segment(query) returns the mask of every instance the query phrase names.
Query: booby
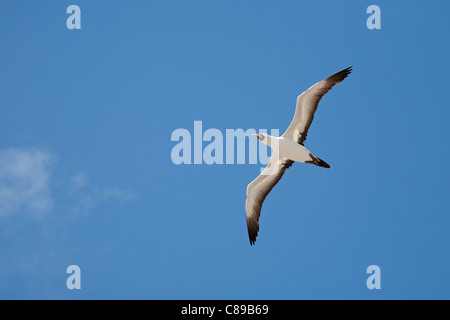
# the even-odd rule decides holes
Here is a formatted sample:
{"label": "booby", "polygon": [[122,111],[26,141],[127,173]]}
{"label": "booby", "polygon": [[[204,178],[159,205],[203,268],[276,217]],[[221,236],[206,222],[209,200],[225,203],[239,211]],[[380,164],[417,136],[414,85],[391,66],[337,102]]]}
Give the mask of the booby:
{"label": "booby", "polygon": [[329,164],[312,154],[304,145],[307,136],[308,130],[314,118],[314,114],[321,99],[334,85],[344,80],[353,71],[351,66],[315,84],[297,97],[296,109],[292,122],[281,137],[275,137],[262,133],[254,135],[258,140],[271,147],[273,151],[272,156],[266,168],[262,171],[260,175],[247,186],[246,205],[246,216],[249,239],[251,245],[255,244],[259,229],[259,219],[262,204],[266,197],[272,189],[282,177],[286,169],[290,167],[295,161],[300,162],[307,163],[326,168],[331,168]]}

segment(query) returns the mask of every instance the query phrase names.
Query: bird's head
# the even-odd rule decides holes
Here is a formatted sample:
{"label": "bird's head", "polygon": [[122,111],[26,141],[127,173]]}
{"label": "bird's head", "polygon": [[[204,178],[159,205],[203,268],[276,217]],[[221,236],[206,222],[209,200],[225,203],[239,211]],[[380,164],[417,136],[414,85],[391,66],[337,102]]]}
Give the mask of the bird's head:
{"label": "bird's head", "polygon": [[266,138],[265,134],[259,133],[261,134],[251,134],[254,136],[260,141],[262,141]]}

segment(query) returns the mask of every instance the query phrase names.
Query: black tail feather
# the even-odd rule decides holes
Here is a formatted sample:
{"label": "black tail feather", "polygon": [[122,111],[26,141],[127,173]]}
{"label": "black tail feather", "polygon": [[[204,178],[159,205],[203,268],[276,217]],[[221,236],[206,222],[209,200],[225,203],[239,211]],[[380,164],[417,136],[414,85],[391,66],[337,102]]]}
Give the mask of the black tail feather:
{"label": "black tail feather", "polygon": [[331,168],[331,166],[321,159],[317,157],[313,156],[315,155],[310,154],[310,156],[312,160],[311,161],[307,161],[304,163],[309,163],[315,165],[326,168]]}
{"label": "black tail feather", "polygon": [[317,165],[321,167],[327,168],[331,168],[331,166],[321,159],[320,158],[316,158],[318,159],[318,163],[315,165]]}

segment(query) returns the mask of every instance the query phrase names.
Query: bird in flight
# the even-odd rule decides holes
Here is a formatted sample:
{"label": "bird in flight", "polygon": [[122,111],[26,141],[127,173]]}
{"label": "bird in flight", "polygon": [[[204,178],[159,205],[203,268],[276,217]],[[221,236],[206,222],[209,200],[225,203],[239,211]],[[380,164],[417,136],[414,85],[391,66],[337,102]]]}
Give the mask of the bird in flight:
{"label": "bird in flight", "polygon": [[255,244],[259,229],[259,220],[262,204],[266,197],[272,189],[282,177],[286,169],[290,167],[295,161],[311,164],[326,168],[331,168],[329,164],[312,154],[309,150],[304,147],[304,142],[307,136],[308,130],[314,118],[314,114],[321,99],[333,86],[346,78],[353,71],[351,66],[315,84],[307,90],[298,96],[294,118],[284,134],[280,137],[274,137],[267,134],[255,134],[254,136],[263,143],[271,147],[273,151],[272,156],[266,168],[262,171],[260,175],[247,186],[246,209],[246,215],[249,238],[251,245]]}

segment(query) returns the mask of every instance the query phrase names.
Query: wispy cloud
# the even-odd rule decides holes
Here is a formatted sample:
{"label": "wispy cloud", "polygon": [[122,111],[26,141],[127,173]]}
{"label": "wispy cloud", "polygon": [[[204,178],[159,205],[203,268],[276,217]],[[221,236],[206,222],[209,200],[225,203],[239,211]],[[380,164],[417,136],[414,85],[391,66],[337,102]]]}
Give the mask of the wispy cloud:
{"label": "wispy cloud", "polygon": [[64,166],[64,160],[57,153],[38,148],[12,148],[0,150],[0,242],[9,244],[2,247],[0,258],[0,298],[10,297],[9,289],[4,289],[6,279],[19,275],[27,276],[31,279],[38,279],[49,275],[53,276],[62,261],[72,261],[71,250],[66,250],[67,240],[75,232],[72,228],[72,222],[91,218],[92,214],[106,212],[102,206],[121,204],[127,204],[135,198],[135,193],[131,190],[109,185],[105,185],[81,171],[74,170]]}
{"label": "wispy cloud", "polygon": [[123,202],[135,199],[135,195],[133,191],[128,189],[123,189],[115,187],[100,187],[91,183],[85,174],[78,174],[71,178],[71,186],[70,188],[72,201],[76,201],[73,207],[80,213],[89,212],[102,203],[110,201],[116,201]]}
{"label": "wispy cloud", "polygon": [[0,217],[14,214],[23,213],[31,217],[38,217],[46,214],[52,210],[53,206],[49,184],[50,174],[50,166],[52,161],[52,157],[50,153],[46,151],[34,149],[26,149],[10,148],[12,149],[0,150]]}
{"label": "wispy cloud", "polygon": [[[29,218],[43,218],[54,211],[65,212],[69,214],[84,213],[89,212],[101,204],[110,201],[118,201],[122,203],[134,199],[135,195],[133,191],[116,187],[104,186],[91,182],[87,175],[83,173],[73,174],[70,178],[66,176],[58,176],[58,170],[55,160],[56,156],[48,151],[35,148],[12,148],[0,150],[0,218],[15,215],[25,216]],[[52,190],[57,180],[58,190]]]}
{"label": "wispy cloud", "polygon": [[71,190],[74,191],[78,190],[83,187],[88,183],[88,179],[85,174],[79,173],[72,177],[71,182]]}

